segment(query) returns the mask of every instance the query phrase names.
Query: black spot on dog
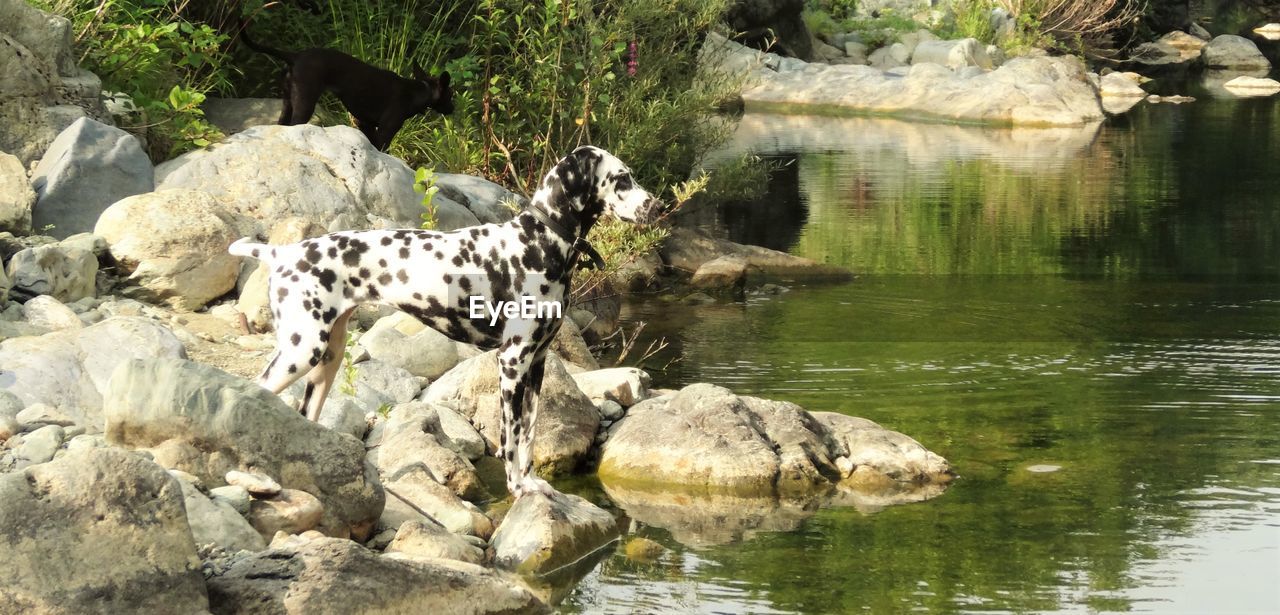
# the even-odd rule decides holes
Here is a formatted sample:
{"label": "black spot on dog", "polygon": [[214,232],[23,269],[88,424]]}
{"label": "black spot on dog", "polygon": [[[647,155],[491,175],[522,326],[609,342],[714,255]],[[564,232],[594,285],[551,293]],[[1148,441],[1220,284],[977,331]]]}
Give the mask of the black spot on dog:
{"label": "black spot on dog", "polygon": [[366,280],[371,276],[371,271],[366,268],[362,268],[358,271],[358,275],[361,279]]}
{"label": "black spot on dog", "polygon": [[337,280],[337,276],[335,272],[328,269],[320,270],[316,274],[317,279],[326,290],[331,292],[333,291],[333,287]]}
{"label": "black spot on dog", "polygon": [[447,284],[451,284],[453,279],[451,274],[447,273],[443,275],[443,281]]}
{"label": "black spot on dog", "polygon": [[338,252],[336,247],[330,247],[327,252],[329,258],[336,258]]}
{"label": "black spot on dog", "polygon": [[453,265],[459,267],[463,265],[464,261],[461,255],[455,255],[451,261]]}
{"label": "black spot on dog", "polygon": [[360,258],[361,252],[360,252],[353,249],[344,251],[342,258],[343,264],[348,267],[355,268],[360,262]]}
{"label": "black spot on dog", "polygon": [[337,309],[332,307],[323,313],[323,322],[327,324],[332,322],[336,318],[338,314]]}
{"label": "black spot on dog", "polygon": [[282,303],[289,293],[289,291],[287,287],[282,286],[277,289],[277,300]]}
{"label": "black spot on dog", "polygon": [[322,256],[316,244],[315,243],[311,243],[305,252],[304,257],[311,264],[316,264],[321,260]]}
{"label": "black spot on dog", "polygon": [[396,273],[396,278],[402,283],[409,283],[409,278],[405,269],[401,269]]}
{"label": "black spot on dog", "polygon": [[408,247],[401,247],[398,252],[399,256],[402,260],[407,260],[410,256],[410,251]]}
{"label": "black spot on dog", "polygon": [[384,286],[389,285],[393,277],[387,272],[383,272],[377,279],[378,283]]}
{"label": "black spot on dog", "polygon": [[290,338],[292,345],[297,346],[301,343],[301,335],[298,333],[294,333]]}
{"label": "black spot on dog", "polygon": [[388,267],[387,266],[387,261],[384,259],[380,259],[379,262],[379,267],[384,268]]}
{"label": "black spot on dog", "polygon": [[392,236],[384,236],[380,241],[381,246],[390,246],[393,241]]}

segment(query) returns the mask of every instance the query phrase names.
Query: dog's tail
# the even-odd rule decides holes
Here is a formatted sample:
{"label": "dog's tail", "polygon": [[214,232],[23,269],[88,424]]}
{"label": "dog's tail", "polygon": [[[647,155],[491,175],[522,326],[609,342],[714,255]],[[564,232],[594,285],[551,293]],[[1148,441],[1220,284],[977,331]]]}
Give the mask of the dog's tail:
{"label": "dog's tail", "polygon": [[286,51],[260,44],[251,39],[248,31],[249,19],[241,19],[239,30],[239,38],[252,50],[272,56],[282,60],[287,63],[292,64],[297,56],[295,52]]}
{"label": "dog's tail", "polygon": [[246,237],[235,241],[228,248],[228,252],[233,255],[240,256],[246,256],[262,260],[269,261],[274,260],[277,251],[276,247],[271,246],[264,244],[251,242],[250,238]]}

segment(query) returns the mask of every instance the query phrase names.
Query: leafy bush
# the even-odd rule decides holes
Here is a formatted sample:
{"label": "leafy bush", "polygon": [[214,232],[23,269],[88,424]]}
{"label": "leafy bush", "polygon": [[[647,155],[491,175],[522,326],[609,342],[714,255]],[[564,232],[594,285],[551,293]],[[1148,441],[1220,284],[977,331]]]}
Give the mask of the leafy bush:
{"label": "leafy bush", "polygon": [[209,91],[228,89],[230,84],[222,49],[228,37],[209,25],[189,20],[184,12],[188,3],[157,0],[43,0],[35,2],[42,8],[72,19],[77,34],[75,44],[81,64],[102,78],[105,89],[126,94],[133,104],[132,123],[124,128],[146,132],[149,153],[154,160],[162,160],[220,138],[220,132],[205,121],[199,106]]}
{"label": "leafy bush", "polygon": [[1089,48],[1108,46],[1108,37],[1112,32],[1135,25],[1146,8],[1146,3],[1136,0],[994,0],[997,4],[1016,18],[1018,29],[1022,35],[1068,51],[1083,51]]}

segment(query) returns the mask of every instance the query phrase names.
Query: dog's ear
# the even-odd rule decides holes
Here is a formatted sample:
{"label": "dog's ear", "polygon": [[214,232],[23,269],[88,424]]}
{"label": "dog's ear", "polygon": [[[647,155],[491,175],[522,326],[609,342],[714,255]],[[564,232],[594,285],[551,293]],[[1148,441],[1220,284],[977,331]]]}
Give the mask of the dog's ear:
{"label": "dog's ear", "polygon": [[438,78],[439,86],[441,90],[445,90],[449,87],[451,79],[450,75],[448,71],[443,71]]}
{"label": "dog's ear", "polygon": [[570,157],[573,163],[572,167],[575,172],[576,188],[579,193],[594,195],[597,189],[595,176],[597,166],[601,159],[597,149],[591,146],[580,146],[573,151]]}
{"label": "dog's ear", "polygon": [[414,79],[419,81],[428,82],[430,78],[428,73],[422,68],[419,62],[415,60],[412,66],[412,74]]}

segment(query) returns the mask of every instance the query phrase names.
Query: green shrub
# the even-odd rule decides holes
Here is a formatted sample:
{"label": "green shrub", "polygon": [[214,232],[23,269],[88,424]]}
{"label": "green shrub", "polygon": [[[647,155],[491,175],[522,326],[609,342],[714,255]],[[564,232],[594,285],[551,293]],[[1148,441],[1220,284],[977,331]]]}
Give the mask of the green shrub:
{"label": "green shrub", "polygon": [[40,0],[33,2],[44,9],[68,17],[73,23],[77,34],[75,42],[80,64],[101,77],[105,90],[127,94],[136,108],[126,129],[146,131],[149,153],[157,162],[221,138],[221,133],[205,121],[199,106],[208,92],[228,90],[230,83],[222,49],[228,37],[209,25],[189,20],[185,14],[187,2],[172,3],[161,0]]}

